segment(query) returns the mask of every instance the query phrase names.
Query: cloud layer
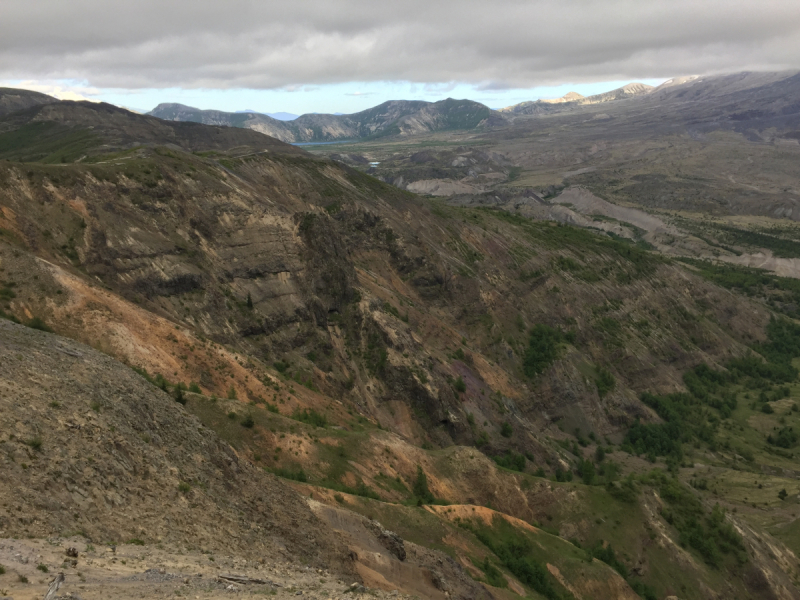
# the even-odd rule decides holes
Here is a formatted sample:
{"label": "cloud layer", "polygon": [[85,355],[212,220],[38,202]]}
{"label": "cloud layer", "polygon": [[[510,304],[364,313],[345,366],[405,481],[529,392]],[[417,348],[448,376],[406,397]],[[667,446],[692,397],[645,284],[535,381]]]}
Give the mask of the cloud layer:
{"label": "cloud layer", "polygon": [[210,1],[118,0],[4,0],[0,25],[0,80],[78,80],[98,88],[147,88],[268,89],[358,81],[408,81],[426,84],[463,81],[487,89],[522,88],[572,81],[628,80],[726,71],[800,68],[800,2],[789,0],[547,0],[458,1],[400,0],[391,3],[360,0],[286,2],[247,0]]}

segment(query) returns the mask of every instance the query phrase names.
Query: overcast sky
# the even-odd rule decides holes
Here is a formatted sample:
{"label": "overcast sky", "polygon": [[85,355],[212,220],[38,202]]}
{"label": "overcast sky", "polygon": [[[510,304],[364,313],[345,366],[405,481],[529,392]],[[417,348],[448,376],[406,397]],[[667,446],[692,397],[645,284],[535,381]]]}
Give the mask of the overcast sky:
{"label": "overcast sky", "polygon": [[501,0],[395,0],[391,2],[356,0],[255,1],[85,0],[0,0],[0,82],[71,96],[75,94],[146,109],[161,101],[180,101],[207,108],[302,112],[353,112],[392,98],[439,99],[449,96],[471,98],[498,107],[538,97],[556,96],[573,88],[582,93],[607,90],[611,84],[633,81],[660,82],[672,76],[737,71],[800,68],[800,0]]}

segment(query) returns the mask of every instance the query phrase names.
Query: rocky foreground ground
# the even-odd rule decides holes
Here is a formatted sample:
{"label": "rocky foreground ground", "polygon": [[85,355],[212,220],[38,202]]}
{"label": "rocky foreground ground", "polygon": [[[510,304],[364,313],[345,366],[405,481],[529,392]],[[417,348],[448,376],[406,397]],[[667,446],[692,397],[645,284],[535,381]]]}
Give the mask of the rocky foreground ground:
{"label": "rocky foreground ground", "polygon": [[54,597],[75,600],[153,598],[251,598],[269,596],[278,598],[301,597],[310,599],[411,598],[398,592],[369,589],[357,583],[339,578],[326,570],[314,568],[297,562],[277,561],[271,559],[249,560],[235,556],[206,554],[158,545],[125,544],[117,546],[93,544],[80,537],[27,540],[0,539],[0,564],[4,565],[5,573],[0,576],[0,596],[17,600],[41,600],[58,573],[64,573],[65,581]]}

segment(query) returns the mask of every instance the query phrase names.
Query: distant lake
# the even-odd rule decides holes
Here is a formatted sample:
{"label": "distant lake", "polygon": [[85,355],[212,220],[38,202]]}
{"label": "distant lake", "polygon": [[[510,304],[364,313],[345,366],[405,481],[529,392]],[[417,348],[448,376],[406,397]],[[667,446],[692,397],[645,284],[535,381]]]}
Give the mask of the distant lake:
{"label": "distant lake", "polygon": [[347,143],[354,141],[352,140],[336,140],[338,141],[314,142],[308,142],[292,143],[292,145],[299,146],[322,145],[329,145]]}

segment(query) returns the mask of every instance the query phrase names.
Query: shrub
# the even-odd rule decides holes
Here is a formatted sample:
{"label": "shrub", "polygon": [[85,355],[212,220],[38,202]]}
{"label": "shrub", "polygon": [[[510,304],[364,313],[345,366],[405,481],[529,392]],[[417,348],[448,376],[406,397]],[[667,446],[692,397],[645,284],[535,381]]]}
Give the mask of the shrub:
{"label": "shrub", "polygon": [[237,398],[237,393],[233,385],[231,385],[227,393],[227,398],[230,400],[236,400]]}
{"label": "shrub", "polygon": [[634,503],[638,496],[639,491],[632,476],[631,475],[617,484],[609,481],[606,485],[606,489],[611,496],[620,501],[628,503]]}
{"label": "shrub", "polygon": [[494,587],[505,588],[508,586],[508,582],[499,570],[489,561],[488,557],[484,557],[484,562],[480,565],[486,576],[486,581],[489,585]]}
{"label": "shrub", "polygon": [[651,483],[658,487],[660,495],[670,508],[662,510],[662,517],[679,531],[679,544],[693,548],[711,567],[718,567],[721,563],[723,554],[733,554],[740,563],[746,562],[747,558],[742,538],[725,518],[725,511],[716,503],[710,514],[706,512],[700,500],[676,479],[671,478],[659,470],[655,470],[644,478],[645,483]]}
{"label": "shrub", "polygon": [[486,530],[480,529],[473,531],[477,538],[495,554],[506,568],[524,584],[530,587],[546,598],[554,600],[561,598],[552,581],[552,577],[544,567],[530,556],[533,545],[525,536],[516,532],[508,532],[499,540],[490,535]]}
{"label": "shrub", "polygon": [[189,391],[193,393],[200,394],[202,393],[202,391],[198,384],[195,382],[191,382],[189,387]]}
{"label": "shrub", "polygon": [[178,486],[178,491],[185,495],[191,490],[191,487],[189,483],[185,482],[180,482]]}
{"label": "shrub", "polygon": [[313,409],[296,409],[291,416],[292,419],[309,424],[314,426],[323,428],[327,426],[327,419],[324,414],[319,413]]}
{"label": "shrub", "polygon": [[503,437],[508,438],[512,437],[513,431],[512,426],[506,421],[504,422],[503,422],[501,426],[500,433]]}
{"label": "shrub", "polygon": [[427,477],[421,466],[417,465],[417,471],[416,478],[413,485],[412,490],[413,495],[420,501],[424,503],[430,504],[434,502],[434,497],[428,488]]}
{"label": "shrub", "polygon": [[771,405],[767,402],[765,402],[762,406],[760,411],[766,414],[773,414],[774,410]]}
{"label": "shrub", "polygon": [[595,466],[593,462],[589,460],[580,460],[578,467],[578,472],[582,479],[584,484],[588,485],[592,485],[594,482],[596,474]]}
{"label": "shrub", "polygon": [[183,393],[182,387],[180,385],[176,385],[174,389],[174,400],[182,405],[186,404],[187,400]]}
{"label": "shrub", "polygon": [[253,428],[255,424],[254,417],[250,414],[248,414],[243,420],[241,423],[242,426],[246,428]]}
{"label": "shrub", "polygon": [[608,369],[599,366],[595,368],[596,374],[596,385],[600,398],[602,398],[614,389],[615,385],[615,378]]}
{"label": "shrub", "polygon": [[558,330],[543,324],[536,324],[530,331],[528,347],[523,357],[523,371],[527,377],[533,378],[540,374],[558,358],[559,352],[559,344],[563,341],[564,337],[562,333]]}
{"label": "shrub", "polygon": [[798,441],[798,435],[791,426],[787,427],[782,427],[775,436],[770,434],[767,438],[768,443],[779,447],[788,449],[794,447]]}
{"label": "shrub", "polygon": [[0,575],[2,575],[6,573],[6,570],[4,566],[2,565],[0,565]]}
{"label": "shrub", "polygon": [[495,463],[502,467],[521,472],[524,471],[526,464],[526,459],[524,455],[515,453],[514,451],[507,451],[504,455],[493,457]]}
{"label": "shrub", "polygon": [[462,376],[460,376],[453,382],[453,387],[456,392],[460,394],[465,393],[467,388]]}
{"label": "shrub", "polygon": [[599,445],[598,445],[595,452],[595,459],[598,463],[603,461],[605,458],[605,451],[603,447]]}
{"label": "shrub", "polygon": [[308,478],[303,469],[293,470],[289,468],[281,468],[279,467],[270,469],[266,468],[264,469],[280,477],[286,479],[307,483]]}
{"label": "shrub", "polygon": [[49,571],[49,569],[47,565],[39,563],[36,568],[40,571],[44,573],[48,573]]}
{"label": "shrub", "polygon": [[47,332],[53,333],[53,331],[39,316],[35,316],[25,324],[30,328],[42,331]]}

